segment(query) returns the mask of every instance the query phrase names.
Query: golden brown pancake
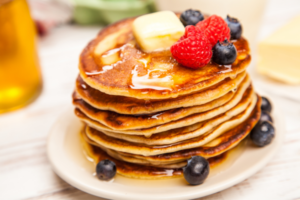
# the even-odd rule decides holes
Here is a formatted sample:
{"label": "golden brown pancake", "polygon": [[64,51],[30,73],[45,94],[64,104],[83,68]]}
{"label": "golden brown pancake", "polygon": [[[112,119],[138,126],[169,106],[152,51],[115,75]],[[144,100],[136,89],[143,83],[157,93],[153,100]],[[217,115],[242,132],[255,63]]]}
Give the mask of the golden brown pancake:
{"label": "golden brown pancake", "polygon": [[132,163],[142,164],[142,165],[159,167],[166,168],[180,168],[186,165],[186,161],[177,162],[173,162],[171,161],[170,163],[166,162],[161,163],[155,162],[150,162],[144,159],[136,158],[133,156],[129,154],[124,155],[122,152],[118,152],[104,147],[96,143],[88,138],[85,132],[85,126],[80,133],[83,140],[91,145],[96,146],[100,148],[104,151],[109,155],[116,159]]}
{"label": "golden brown pancake", "polygon": [[229,93],[215,100],[205,104],[197,106],[184,108],[178,108],[147,115],[124,115],[109,111],[105,111],[96,109],[88,104],[83,100],[77,97],[75,93],[73,96],[73,105],[90,118],[110,128],[115,129],[119,129],[121,130],[125,128],[128,129],[132,129],[147,128],[155,126],[162,124],[182,118],[193,114],[207,111],[218,107],[223,105],[229,101],[234,96],[234,92],[229,92]]}
{"label": "golden brown pancake", "polygon": [[90,126],[98,130],[103,131],[107,131],[126,134],[131,135],[143,135],[149,138],[153,134],[161,133],[161,132],[190,125],[194,124],[198,122],[206,120],[214,117],[229,110],[238,104],[242,100],[245,102],[250,102],[251,96],[255,94],[251,86],[247,89],[243,87],[237,89],[235,96],[228,102],[222,106],[213,109],[208,111],[196,114],[191,115],[184,118],[157,126],[152,127],[148,128],[133,130],[120,130],[112,129],[96,121],[91,119],[79,110],[75,108],[75,113],[79,118],[85,122]]}
{"label": "golden brown pancake", "polygon": [[[248,119],[232,129],[229,130],[209,143],[201,147],[184,150],[179,151],[171,153],[162,154],[154,156],[145,156],[117,151],[120,156],[129,156],[155,164],[156,163],[161,165],[164,164],[176,163],[184,161],[190,158],[190,157],[198,155],[207,158],[214,157],[223,153],[234,147],[242,141],[250,132],[258,121],[260,117],[261,111],[260,107],[261,103],[261,98],[259,97],[255,107],[252,112]],[[95,145],[99,145],[98,143],[92,142]],[[145,162],[141,161],[141,164]]]}
{"label": "golden brown pancake", "polygon": [[[254,109],[257,102],[257,97],[255,97],[248,106],[247,109],[240,114],[221,124],[211,131],[206,134],[194,137],[191,139],[176,143],[167,145],[155,146],[151,146],[138,143],[129,142],[121,139],[110,137],[103,133],[87,126],[86,129],[86,133],[89,138],[100,145],[106,148],[133,154],[141,155],[146,156],[150,156],[168,153],[174,152],[186,149],[189,149],[202,146],[206,144],[225,132],[233,128],[247,119],[250,115]],[[196,133],[199,128],[191,132],[191,134]],[[179,132],[179,135],[183,133]]]}
{"label": "golden brown pancake", "polygon": [[188,126],[175,129],[152,135],[151,137],[140,136],[134,135],[128,135],[106,131],[101,132],[109,136],[131,142],[148,145],[164,145],[176,143],[196,137],[204,134],[209,132],[222,123],[226,123],[228,127],[229,125],[234,126],[238,124],[241,120],[236,120],[230,124],[228,120],[238,115],[247,109],[248,105],[252,102],[250,100],[254,101],[256,99],[249,99],[249,101],[245,101],[226,112],[219,115],[211,119],[201,122]]}
{"label": "golden brown pancake", "polygon": [[[233,92],[230,93],[220,98],[208,103],[197,106],[190,107],[186,108],[181,108],[169,110],[157,113],[150,115],[126,115],[120,114],[110,111],[105,111],[96,109],[85,102],[81,99],[79,99],[73,94],[73,104],[86,115],[90,118],[112,129],[117,130],[143,129],[156,126],[163,124],[183,118],[196,113],[202,113],[207,112],[216,108],[221,107],[230,101],[238,103],[238,101],[233,100],[242,96],[244,92],[250,84],[250,80],[247,76],[243,82],[239,85],[238,92],[234,92],[236,97],[232,100]],[[219,109],[219,112],[223,112],[227,109],[223,110]]]}
{"label": "golden brown pancake", "polygon": [[[245,70],[251,59],[249,52],[248,42],[243,37],[233,42],[237,50],[237,59],[233,64],[225,66],[216,64],[212,62],[203,67],[196,70],[184,67],[177,62],[172,56],[169,50],[157,52],[146,53],[140,50],[134,38],[132,31],[132,23],[135,18],[131,18],[116,23],[102,30],[88,45],[81,53],[79,67],[80,75],[86,84],[106,94],[131,97],[139,99],[167,99],[189,94],[205,89],[223,80],[228,77],[234,77]],[[107,64],[105,60],[107,57],[111,57],[115,58]]]}
{"label": "golden brown pancake", "polygon": [[201,91],[194,94],[163,100],[148,100],[138,99],[127,97],[110,95],[103,93],[98,90],[94,89],[88,85],[82,80],[80,76],[77,78],[76,85],[76,95],[95,108],[103,110],[108,110],[116,112],[122,114],[149,114],[181,107],[187,107],[205,104],[223,96],[229,92],[236,89],[242,82],[250,81],[248,74],[246,77],[246,72],[243,72],[239,74],[234,79],[228,78],[206,89]]}
{"label": "golden brown pancake", "polygon": [[[82,138],[81,141],[85,153],[88,157],[90,161],[91,159],[95,165],[100,161],[106,159],[112,160],[116,165],[117,169],[117,173],[123,176],[131,178],[142,179],[162,179],[179,177],[183,175],[182,168],[165,168],[149,166],[142,165],[126,162],[115,158],[109,155],[103,150],[97,146],[91,145]],[[211,169],[212,168],[217,165],[227,158],[227,154],[226,152],[218,156],[208,159],[209,164]]]}

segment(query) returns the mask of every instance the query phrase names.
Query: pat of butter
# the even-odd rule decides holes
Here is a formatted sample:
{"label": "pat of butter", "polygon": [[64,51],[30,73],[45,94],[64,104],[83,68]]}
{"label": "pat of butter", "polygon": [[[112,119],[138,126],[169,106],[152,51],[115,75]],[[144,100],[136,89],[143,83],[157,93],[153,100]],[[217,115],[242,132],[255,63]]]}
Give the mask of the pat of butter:
{"label": "pat of butter", "polygon": [[271,35],[260,43],[258,48],[259,54],[258,68],[258,72],[265,75],[283,82],[290,84],[300,84],[300,16],[299,16]]}
{"label": "pat of butter", "polygon": [[145,15],[137,18],[133,23],[133,32],[136,39],[138,43],[143,50],[147,52],[162,50],[170,48],[175,42],[179,40],[184,33],[185,29],[184,27],[178,18],[173,12],[169,11],[162,11],[154,13]]}

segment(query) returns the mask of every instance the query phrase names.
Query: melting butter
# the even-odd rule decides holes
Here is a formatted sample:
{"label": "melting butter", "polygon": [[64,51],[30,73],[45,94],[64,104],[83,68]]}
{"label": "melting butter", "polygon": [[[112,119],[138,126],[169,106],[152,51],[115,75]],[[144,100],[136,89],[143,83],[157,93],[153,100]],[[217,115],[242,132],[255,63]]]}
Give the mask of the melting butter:
{"label": "melting butter", "polygon": [[[163,75],[163,77],[161,77],[160,72],[164,72],[161,70],[156,70],[158,69],[151,70],[147,69],[147,74],[142,76],[139,76],[137,71],[138,65],[136,65],[132,71],[131,85],[129,86],[133,89],[145,89],[164,90],[171,90],[172,88],[173,83],[172,76],[168,75]],[[158,73],[158,74],[156,73],[157,71]]]}
{"label": "melting butter", "polygon": [[133,89],[145,89],[164,90],[172,90],[172,85],[173,87],[174,82],[171,75],[165,75],[167,74],[167,70],[170,69],[170,65],[164,64],[158,64],[152,67],[154,69],[149,69],[148,63],[150,62],[150,59],[148,57],[137,60],[142,63],[144,63],[143,64],[147,71],[146,75],[139,76],[137,68],[138,69],[139,65],[136,65],[132,71],[131,83],[130,87]]}

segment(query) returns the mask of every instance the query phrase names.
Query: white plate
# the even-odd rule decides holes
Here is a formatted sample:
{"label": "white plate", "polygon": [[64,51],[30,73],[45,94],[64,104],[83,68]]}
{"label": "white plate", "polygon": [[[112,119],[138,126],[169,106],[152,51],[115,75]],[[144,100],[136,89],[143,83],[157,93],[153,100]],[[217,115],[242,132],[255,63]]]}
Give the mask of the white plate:
{"label": "white plate", "polygon": [[49,136],[47,149],[48,157],[55,172],[64,180],[75,187],[88,193],[101,197],[111,199],[146,200],[150,199],[171,200],[193,199],[212,194],[230,187],[246,179],[255,173],[264,166],[272,158],[283,142],[284,131],[283,120],[279,110],[273,102],[273,115],[276,131],[276,135],[272,143],[266,147],[262,148],[257,148],[247,144],[246,148],[230,167],[226,168],[218,174],[208,177],[204,184],[196,186],[191,186],[186,183],[183,178],[179,178],[163,180],[139,180],[126,178],[118,175],[112,181],[108,182],[100,181],[93,175],[94,171],[94,166],[84,157],[81,146],[79,142],[78,134],[82,125],[78,119],[74,115],[73,108],[69,108],[58,120],[53,127]]}

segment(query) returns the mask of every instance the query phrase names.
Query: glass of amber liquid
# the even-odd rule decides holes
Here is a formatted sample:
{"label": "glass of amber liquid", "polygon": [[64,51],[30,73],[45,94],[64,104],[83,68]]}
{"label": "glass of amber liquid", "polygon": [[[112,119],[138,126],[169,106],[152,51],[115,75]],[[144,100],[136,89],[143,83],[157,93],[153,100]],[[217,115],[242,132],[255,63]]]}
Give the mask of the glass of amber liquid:
{"label": "glass of amber liquid", "polygon": [[26,0],[0,0],[0,114],[9,111],[14,110],[26,105],[34,100],[40,92],[42,87],[42,80],[35,45],[35,40],[36,32],[34,24],[31,18],[28,6]]}

